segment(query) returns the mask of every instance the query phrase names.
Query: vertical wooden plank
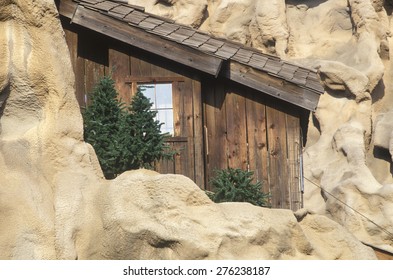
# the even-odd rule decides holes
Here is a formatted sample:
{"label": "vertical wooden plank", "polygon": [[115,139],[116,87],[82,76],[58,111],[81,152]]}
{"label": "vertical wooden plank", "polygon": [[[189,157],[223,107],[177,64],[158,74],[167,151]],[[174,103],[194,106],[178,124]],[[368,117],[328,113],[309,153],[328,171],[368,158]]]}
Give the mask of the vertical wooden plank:
{"label": "vertical wooden plank", "polygon": [[205,171],[205,189],[212,191],[209,181],[211,181],[213,164],[214,164],[212,156],[213,151],[212,148],[213,143],[210,143],[215,135],[216,130],[215,129],[215,113],[214,115],[215,107],[215,96],[214,85],[211,80],[205,79],[202,90],[203,109],[204,119],[203,117],[204,129],[204,145],[205,149],[204,153]]}
{"label": "vertical wooden plank", "polygon": [[189,161],[188,156],[188,152],[187,145],[188,147],[188,142],[174,142],[174,146],[173,146],[176,152],[176,154],[174,158],[174,174],[180,174],[190,178],[190,179],[194,179],[188,175],[188,165]]}
{"label": "vertical wooden plank", "polygon": [[[166,159],[162,159],[159,161],[155,163],[155,171],[156,171],[162,174],[175,174],[175,162],[173,157],[173,160]],[[168,141],[168,143],[167,143],[171,148],[172,150],[175,149],[174,144],[173,142]]]}
{"label": "vertical wooden plank", "polygon": [[288,153],[287,151],[288,178],[288,182],[290,198],[290,209],[295,211],[301,208],[301,201],[300,178],[300,171],[299,167],[300,163],[300,153],[302,144],[300,134],[300,120],[298,116],[287,115],[287,131],[287,145]]}
{"label": "vertical wooden plank", "polygon": [[214,169],[225,169],[229,167],[228,162],[228,149],[227,130],[226,107],[226,101],[227,93],[225,87],[221,84],[217,83],[215,90],[215,112],[214,110],[215,118],[215,127],[217,130],[216,134],[217,138],[210,141],[214,143],[213,148],[215,161]]}
{"label": "vertical wooden plank", "polygon": [[85,91],[86,95],[85,100],[88,106],[90,103],[90,95],[93,91],[94,88],[99,81],[105,74],[105,66],[86,59],[85,62]]}
{"label": "vertical wooden plank", "polygon": [[[141,59],[136,57],[132,54],[130,57],[130,75],[133,77],[151,77],[152,75],[152,71],[151,64]],[[136,83],[132,83],[131,88],[131,99],[134,94],[135,94],[137,89],[137,85]]]}
{"label": "vertical wooden plank", "polygon": [[184,82],[174,82],[172,88],[173,94],[172,98],[173,106],[173,111],[174,131],[174,135],[175,137],[179,137],[183,136],[182,133],[183,124],[184,120],[182,117],[183,113],[184,115],[183,101],[183,97],[181,94],[182,90],[184,87]]}
{"label": "vertical wooden plank", "polygon": [[131,76],[136,77],[151,77],[152,75],[152,71],[151,64],[134,56],[130,56],[131,72]]}
{"label": "vertical wooden plank", "polygon": [[231,168],[238,168],[244,170],[248,170],[247,141],[247,131],[245,107],[245,98],[243,95],[237,94],[238,90],[233,84],[230,91],[228,91],[226,98],[226,110],[227,128],[228,162],[228,166]]}
{"label": "vertical wooden plank", "polygon": [[194,180],[194,170],[192,162],[193,160],[193,131],[192,108],[192,83],[190,80],[173,82],[173,86],[174,130],[174,136],[187,138],[187,142],[183,142],[177,145],[178,152],[175,159],[175,170],[176,174],[182,174]]}
{"label": "vertical wooden plank", "polygon": [[287,135],[287,114],[280,110],[279,118],[280,130],[280,145],[282,146],[281,153],[280,158],[279,156],[280,161],[279,163],[281,167],[281,171],[280,176],[281,180],[280,184],[281,188],[281,197],[282,203],[281,208],[287,209],[291,209],[291,195],[289,183],[290,179],[290,173],[288,163],[288,149],[287,142],[288,144]]}
{"label": "vertical wooden plank", "polygon": [[[184,82],[174,82],[172,86],[172,90],[173,94],[172,96],[173,108],[174,133],[175,138],[176,137],[181,137],[182,135],[182,129],[183,123],[182,125],[183,120],[182,116],[184,113],[184,109],[182,105],[183,102],[181,94],[182,89],[184,86]],[[175,164],[175,168],[174,173],[178,174],[181,173],[181,159],[180,157],[181,153],[181,149],[185,148],[179,145],[175,145],[174,148],[176,151],[176,153],[174,157]]]}
{"label": "vertical wooden plank", "polygon": [[[150,76],[155,77],[179,77],[183,76],[170,70],[166,68],[161,67],[161,66],[154,63],[152,60]],[[161,64],[162,66],[162,63]]]}
{"label": "vertical wooden plank", "polygon": [[184,112],[182,116],[184,120],[183,119],[182,136],[187,138],[187,143],[185,143],[186,150],[184,153],[184,157],[182,161],[182,170],[183,168],[182,174],[190,178],[195,182],[195,178],[194,157],[195,157],[194,150],[194,126],[193,103],[193,85],[192,80],[187,78],[185,81],[184,86],[181,93],[182,97],[182,104]]}
{"label": "vertical wooden plank", "polygon": [[84,59],[78,55],[78,34],[69,30],[65,29],[65,34],[66,40],[69,50],[72,64],[75,77],[75,95],[81,108],[86,106],[85,99],[84,78],[85,74],[84,63]]}
{"label": "vertical wooden plank", "polygon": [[289,192],[287,184],[288,180],[287,176],[286,147],[286,121],[285,114],[276,109],[271,107],[267,107],[267,116],[268,138],[269,164],[269,181],[270,191],[272,196],[271,201],[273,208],[282,208],[289,209]]}
{"label": "vertical wooden plank", "polygon": [[254,94],[250,90],[246,103],[247,124],[249,159],[249,169],[254,172],[254,180],[262,182],[262,192],[269,193],[270,191],[268,179],[268,162],[266,130],[266,108],[264,104],[264,99],[259,95]]}
{"label": "vertical wooden plank", "polygon": [[112,78],[115,82],[115,87],[118,92],[120,99],[127,104],[129,104],[131,100],[131,90],[130,85],[125,83],[126,77],[130,75],[130,60],[128,55],[124,53],[117,50],[111,48],[109,51],[109,67],[112,73]]}
{"label": "vertical wooden plank", "polygon": [[192,84],[193,86],[192,90],[193,98],[193,110],[194,132],[194,164],[195,182],[200,188],[205,189],[205,188],[204,159],[203,136],[204,132],[203,121],[202,101],[201,88],[201,82],[197,80],[193,80]]}
{"label": "vertical wooden plank", "polygon": [[210,181],[215,174],[215,170],[228,168],[228,162],[227,157],[228,153],[227,148],[226,113],[225,100],[226,94],[225,89],[222,84],[215,82],[217,81],[210,80],[204,88],[205,108],[205,126],[206,130],[205,147],[207,147],[206,154],[206,181],[207,189],[211,191]]}

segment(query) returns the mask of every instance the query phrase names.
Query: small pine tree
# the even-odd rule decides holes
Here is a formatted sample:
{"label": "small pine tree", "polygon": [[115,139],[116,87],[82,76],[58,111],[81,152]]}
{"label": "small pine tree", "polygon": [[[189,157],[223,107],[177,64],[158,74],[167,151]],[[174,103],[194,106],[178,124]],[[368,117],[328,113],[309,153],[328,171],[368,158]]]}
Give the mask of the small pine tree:
{"label": "small pine tree", "polygon": [[151,110],[152,104],[147,97],[144,96],[139,88],[131,103],[127,111],[123,102],[118,100],[118,95],[114,87],[114,81],[109,77],[103,77],[94,89],[91,98],[91,105],[87,107],[83,114],[84,122],[84,139],[94,147],[99,161],[104,174],[107,179],[112,179],[126,170],[142,168],[152,168],[154,162],[162,158],[173,159],[173,153],[166,144],[165,140],[169,135],[160,133],[161,124],[155,118],[157,112]]}
{"label": "small pine tree", "polygon": [[253,171],[246,171],[239,169],[227,168],[229,169],[220,170],[216,171],[215,177],[210,182],[213,188],[213,192],[207,193],[210,198],[215,202],[248,202],[254,205],[266,207],[268,206],[268,200],[271,195],[261,192],[262,182],[252,183],[253,177]]}
{"label": "small pine tree", "polygon": [[83,114],[84,124],[84,137],[85,141],[91,144],[94,148],[100,163],[102,169],[106,178],[114,178],[118,171],[116,167],[119,155],[117,151],[119,150],[118,143],[113,135],[118,135],[119,131],[118,125],[120,120],[124,117],[124,104],[117,99],[117,93],[114,87],[114,82],[110,77],[104,76],[94,88],[91,97],[91,103],[85,110]]}
{"label": "small pine tree", "polygon": [[154,163],[162,158],[173,159],[173,153],[169,148],[165,141],[169,134],[164,134],[160,131],[162,123],[155,119],[157,112],[152,110],[152,104],[148,98],[143,95],[142,91],[139,86],[137,92],[133,98],[129,110],[130,114],[126,118],[126,124],[130,129],[130,141],[128,145],[130,155],[133,155],[129,159],[127,164],[129,169],[146,168],[151,169]]}

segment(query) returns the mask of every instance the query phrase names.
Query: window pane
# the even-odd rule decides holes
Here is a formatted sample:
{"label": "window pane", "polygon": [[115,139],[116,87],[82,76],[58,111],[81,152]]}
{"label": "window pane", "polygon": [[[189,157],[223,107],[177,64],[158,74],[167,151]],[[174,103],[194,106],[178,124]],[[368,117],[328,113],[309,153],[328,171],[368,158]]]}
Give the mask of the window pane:
{"label": "window pane", "polygon": [[158,121],[161,123],[163,123],[161,127],[161,132],[164,133],[168,132],[169,133],[172,135],[174,134],[173,119],[173,110],[171,109],[167,110],[159,110],[157,116]]}
{"label": "window pane", "polygon": [[152,109],[154,109],[156,108],[155,99],[155,85],[149,84],[140,84],[139,86],[142,91],[143,95],[150,99],[150,100],[153,104]]}
{"label": "window pane", "polygon": [[151,109],[158,112],[155,119],[162,123],[161,128],[161,133],[168,133],[174,135],[173,115],[172,94],[172,83],[163,83],[161,84],[137,84],[141,89],[143,94],[150,99],[153,104]]}
{"label": "window pane", "polygon": [[172,84],[156,84],[156,92],[157,104],[157,108],[172,108]]}

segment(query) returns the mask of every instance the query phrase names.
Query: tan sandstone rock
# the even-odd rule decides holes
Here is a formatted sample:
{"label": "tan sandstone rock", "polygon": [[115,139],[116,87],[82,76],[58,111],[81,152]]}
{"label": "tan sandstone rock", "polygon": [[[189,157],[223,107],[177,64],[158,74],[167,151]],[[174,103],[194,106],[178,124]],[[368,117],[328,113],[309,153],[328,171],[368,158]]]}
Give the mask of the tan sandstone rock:
{"label": "tan sandstone rock", "polygon": [[[272,210],[258,207],[245,203],[226,203],[218,204],[212,203],[202,191],[188,178],[176,175],[161,175],[151,171],[139,170],[124,173],[108,185],[100,189],[101,194],[95,203],[100,216],[99,223],[83,228],[74,240],[82,247],[76,248],[77,257],[83,259],[220,259],[374,259],[374,254],[371,249],[364,246],[342,227],[326,217],[304,213],[298,215],[299,223],[290,210]],[[94,232],[96,242],[90,242]],[[84,238],[86,233],[90,238]],[[88,244],[84,242],[90,240]]]}
{"label": "tan sandstone rock", "polygon": [[265,209],[241,203],[214,204],[207,197],[191,180],[181,176],[161,175],[154,172],[143,170],[125,173],[111,181],[104,180],[95,155],[90,145],[83,142],[82,120],[74,93],[74,78],[67,48],[53,1],[0,0],[0,167],[0,259],[255,259],[374,259],[375,255],[371,249],[365,246],[344,228],[323,216],[297,213],[298,221],[291,211]]}

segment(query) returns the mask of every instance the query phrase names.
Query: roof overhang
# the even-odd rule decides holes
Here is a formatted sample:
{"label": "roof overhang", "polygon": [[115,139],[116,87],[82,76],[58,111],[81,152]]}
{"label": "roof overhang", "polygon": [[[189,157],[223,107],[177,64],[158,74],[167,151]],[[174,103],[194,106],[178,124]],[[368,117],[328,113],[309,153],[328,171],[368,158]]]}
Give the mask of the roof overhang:
{"label": "roof overhang", "polygon": [[235,61],[230,61],[226,69],[222,71],[222,75],[231,80],[265,93],[267,93],[272,96],[311,111],[315,111],[319,100],[320,95],[308,89],[303,88],[297,85],[275,77],[264,72],[256,70],[253,68]]}
{"label": "roof overhang", "polygon": [[62,16],[70,18],[72,24],[76,24],[84,27],[104,35],[149,52],[190,67],[215,76],[217,77],[221,69],[223,60],[190,48],[185,48],[181,45],[177,43],[162,39],[157,36],[123,22],[89,9],[83,7],[72,1],[60,1],[59,12]]}
{"label": "roof overhang", "polygon": [[[128,23],[98,9],[87,8],[72,0],[59,0],[59,14],[70,19],[70,22],[138,48],[216,77],[221,76],[274,97],[311,111],[315,111],[320,97],[323,92],[323,88],[319,82],[316,72],[299,67],[261,53],[257,55],[261,63],[242,63],[243,57],[236,55],[232,59],[205,52],[200,49],[183,44],[158,35],[153,32]],[[223,40],[225,45],[231,45],[227,41]],[[295,73],[291,68],[299,69]],[[249,50],[242,48],[243,53]]]}

